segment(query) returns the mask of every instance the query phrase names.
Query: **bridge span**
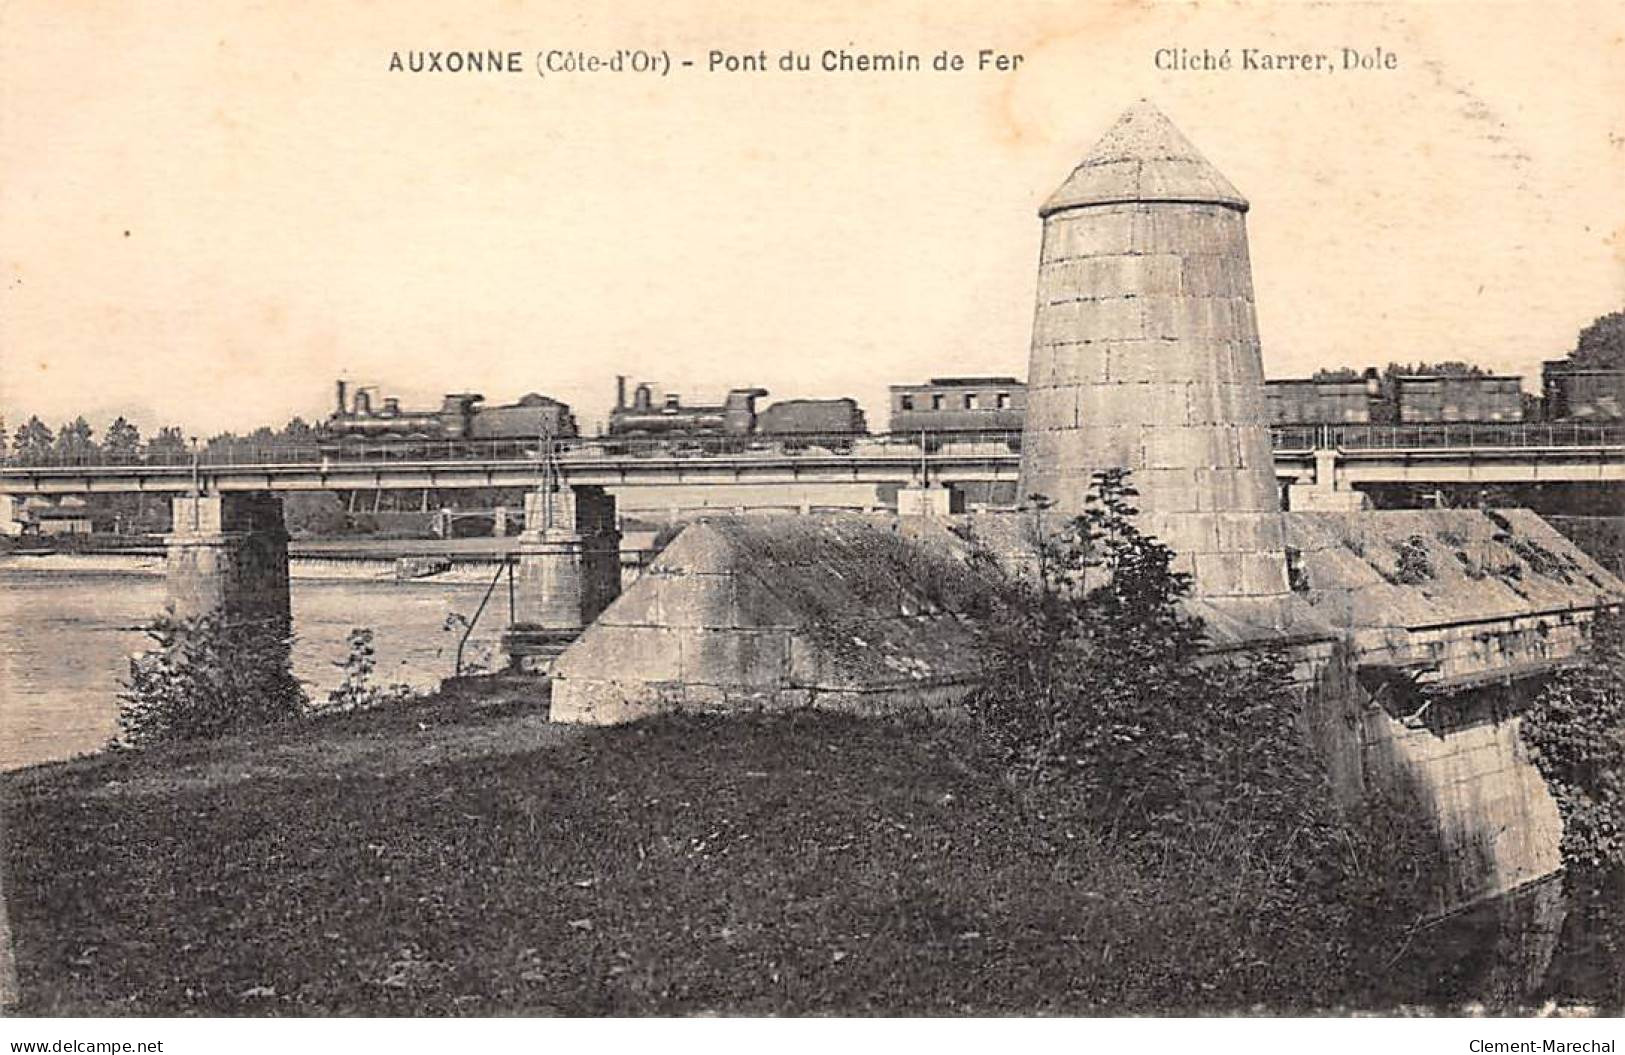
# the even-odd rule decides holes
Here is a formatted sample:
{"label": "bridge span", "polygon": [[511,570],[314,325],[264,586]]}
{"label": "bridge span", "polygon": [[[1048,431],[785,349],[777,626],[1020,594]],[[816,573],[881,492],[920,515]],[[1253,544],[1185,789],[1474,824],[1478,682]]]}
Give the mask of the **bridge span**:
{"label": "bridge span", "polygon": [[[265,491],[436,490],[536,487],[544,465],[538,445],[512,441],[391,444],[330,448],[282,448],[121,459],[103,456],[53,464],[23,464],[13,459],[0,466],[0,494],[19,496],[147,492],[177,494]],[[553,458],[561,484],[592,486],[623,493],[631,488],[747,485],[765,488],[795,488],[825,485],[1013,484],[1019,474],[1019,437],[1013,434],[969,442],[948,438],[889,435],[818,444],[745,446],[718,439],[676,448],[613,440],[569,440],[558,445]],[[1276,475],[1285,482],[1342,490],[1377,484],[1483,484],[1625,482],[1625,425],[1345,426],[1274,429]]]}

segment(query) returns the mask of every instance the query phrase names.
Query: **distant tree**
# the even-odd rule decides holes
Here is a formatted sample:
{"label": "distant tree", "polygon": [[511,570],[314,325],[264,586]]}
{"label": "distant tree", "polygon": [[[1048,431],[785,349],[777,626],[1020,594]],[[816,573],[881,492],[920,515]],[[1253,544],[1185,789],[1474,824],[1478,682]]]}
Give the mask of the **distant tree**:
{"label": "distant tree", "polygon": [[107,453],[122,456],[132,456],[138,453],[141,447],[141,436],[138,428],[121,415],[107,427],[102,446]]}
{"label": "distant tree", "polygon": [[229,431],[210,436],[202,445],[204,459],[225,462],[233,460],[248,444],[246,440],[233,432]]}
{"label": "distant tree", "polygon": [[348,524],[344,505],[337,495],[331,492],[290,492],[284,496],[284,519],[288,531],[296,536],[329,536],[343,534]]}
{"label": "distant tree", "polygon": [[36,416],[31,416],[26,423],[18,427],[13,439],[12,446],[17,457],[26,463],[35,464],[48,460],[53,450],[54,435],[51,429]]}
{"label": "distant tree", "polygon": [[1580,331],[1575,348],[1568,358],[1574,366],[1592,369],[1625,369],[1625,311],[1615,311],[1600,317]]}
{"label": "distant tree", "polygon": [[242,439],[238,446],[242,452],[256,460],[260,460],[268,456],[283,444],[280,432],[267,426],[260,426]]}
{"label": "distant tree", "polygon": [[188,445],[182,430],[177,426],[163,426],[148,444],[148,454],[156,460],[172,460],[186,453]]}
{"label": "distant tree", "polygon": [[[143,521],[148,495],[122,493],[102,496],[100,500],[101,507],[113,518],[116,532],[123,533],[135,531]],[[119,461],[131,461],[140,455],[142,446],[140,429],[120,415],[106,429],[102,445],[103,451]]]}
{"label": "distant tree", "polygon": [[95,451],[96,447],[93,437],[93,430],[83,416],[79,416],[72,422],[62,425],[57,432],[55,442],[55,453],[60,457],[69,461],[81,459]]}
{"label": "distant tree", "polygon": [[[1489,376],[1490,372],[1481,366],[1461,360],[1445,360],[1437,362],[1425,362],[1403,363],[1390,361],[1381,372],[1381,378],[1386,385],[1399,376],[1446,376],[1469,377]],[[1367,372],[1349,366],[1320,368],[1310,376],[1313,381],[1347,381],[1362,380]]]}
{"label": "distant tree", "polygon": [[281,434],[283,441],[289,446],[309,446],[316,442],[315,430],[313,426],[306,422],[300,417],[296,416],[285,425]]}
{"label": "distant tree", "polygon": [[1475,364],[1457,360],[1448,360],[1435,363],[1420,362],[1414,363],[1400,363],[1390,362],[1382,373],[1385,381],[1401,376],[1479,377],[1488,375],[1489,371]]}
{"label": "distant tree", "polygon": [[10,453],[9,440],[9,436],[6,430],[3,416],[0,416],[0,458],[3,458]]}

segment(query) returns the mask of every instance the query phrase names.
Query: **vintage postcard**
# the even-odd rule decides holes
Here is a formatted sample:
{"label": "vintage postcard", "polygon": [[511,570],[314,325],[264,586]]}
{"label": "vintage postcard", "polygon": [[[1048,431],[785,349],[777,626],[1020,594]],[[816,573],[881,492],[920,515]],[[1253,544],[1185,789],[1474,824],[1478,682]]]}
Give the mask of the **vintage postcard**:
{"label": "vintage postcard", "polygon": [[[1612,3],[1457,2],[691,3],[9,3],[0,6],[0,1026],[13,1051],[155,1051],[293,1039],[242,1028],[244,1018],[562,1018],[1113,1019],[1118,1042],[1200,1043],[1161,1017],[1316,1019],[1277,1043],[1334,1043],[1347,1016],[1548,1015],[1533,1033],[1482,1023],[1440,1042],[1483,1051],[1613,1051],[1625,998],[1625,419],[1625,12]],[[448,1042],[393,1023],[386,1042],[419,1051]],[[81,1019],[162,1019],[93,1034]],[[338,1025],[301,1043],[361,1043]]]}

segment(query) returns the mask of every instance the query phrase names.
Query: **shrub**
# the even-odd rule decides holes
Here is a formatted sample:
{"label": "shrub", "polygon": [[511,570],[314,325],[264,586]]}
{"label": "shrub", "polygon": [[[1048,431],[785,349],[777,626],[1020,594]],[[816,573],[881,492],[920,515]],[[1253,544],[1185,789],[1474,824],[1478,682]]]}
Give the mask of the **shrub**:
{"label": "shrub", "polygon": [[375,684],[376,655],[373,630],[369,628],[351,628],[346,639],[347,650],[345,659],[334,664],[344,671],[343,682],[329,692],[323,711],[333,713],[368,709],[381,705],[400,702],[414,695],[410,686],[399,683],[385,687]]}
{"label": "shrub", "polygon": [[1421,536],[1413,534],[1396,545],[1397,563],[1394,580],[1399,583],[1409,585],[1417,585],[1432,579],[1434,575],[1426,542]]}
{"label": "shrub", "polygon": [[284,520],[287,530],[296,537],[333,535],[341,534],[347,526],[347,517],[343,502],[334,492],[290,492],[283,496]]}
{"label": "shrub", "polygon": [[1599,612],[1593,624],[1590,650],[1584,664],[1559,672],[1547,683],[1523,717],[1519,732],[1557,802],[1563,822],[1561,849],[1565,870],[1565,888],[1571,900],[1570,934],[1584,947],[1565,950],[1581,966],[1570,972],[1571,995],[1625,1009],[1625,618],[1617,612]]}
{"label": "shrub", "polygon": [[114,746],[137,747],[168,741],[214,738],[252,726],[295,719],[305,712],[307,700],[291,669],[292,638],[285,626],[260,622],[228,623],[213,614],[182,619],[166,613],[144,628],[157,647],[130,658],[128,679],[122,683],[119,734]]}
{"label": "shrub", "polygon": [[650,544],[648,556],[650,560],[662,553],[676,538],[688,524],[680,522],[665,523],[660,526]]}
{"label": "shrub", "polygon": [[1010,583],[986,634],[986,682],[971,700],[971,711],[1006,757],[1009,777],[1053,813],[1075,817],[1164,883],[1169,911],[1191,920],[1171,985],[1198,984],[1240,1001],[1268,1000],[1279,1007],[1361,998],[1372,1004],[1397,1000],[1395,965],[1403,959],[1412,929],[1429,906],[1439,846],[1430,827],[1386,801],[1341,808],[1306,734],[1288,656],[1268,651],[1222,656],[1209,646],[1205,626],[1182,605],[1192,589],[1190,576],[1174,571],[1172,550],[1138,530],[1126,471],[1112,470],[1096,474],[1082,515],[1050,532],[1041,523],[1048,504],[1037,502],[1036,573],[1027,584]]}
{"label": "shrub", "polygon": [[1307,593],[1311,591],[1312,587],[1301,549],[1288,545],[1284,550],[1287,569],[1289,588],[1295,593]]}

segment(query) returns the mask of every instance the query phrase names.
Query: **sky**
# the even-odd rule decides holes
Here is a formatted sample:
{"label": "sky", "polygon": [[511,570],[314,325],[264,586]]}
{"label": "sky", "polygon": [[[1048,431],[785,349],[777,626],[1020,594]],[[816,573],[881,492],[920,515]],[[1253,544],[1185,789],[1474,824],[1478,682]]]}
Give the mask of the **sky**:
{"label": "sky", "polygon": [[[53,424],[83,413],[100,432],[114,415],[203,434],[326,415],[339,375],[421,405],[469,389],[502,403],[534,390],[571,402],[588,430],[612,405],[616,373],[698,396],[758,384],[777,398],[854,395],[881,424],[887,385],[948,374],[1026,374],[1039,232],[1036,210],[1124,107],[1149,97],[1253,203],[1248,220],[1264,360],[1271,377],[1302,376],[1321,366],[1458,358],[1525,375],[1570,349],[1580,327],[1625,302],[1625,8],[1613,3],[851,3],[790,6],[665,3],[106,3],[12,0],[0,6],[0,404],[8,429],[33,413]],[[965,54],[970,70],[914,73],[708,72],[709,52],[782,54],[840,49],[866,53]],[[534,73],[537,52],[644,48],[696,63],[657,73]],[[516,49],[523,74],[391,73],[392,52]],[[1244,47],[1264,52],[1391,52],[1395,69],[1301,72],[1241,68]],[[1230,52],[1230,70],[1158,70],[1157,51]],[[1014,71],[975,70],[981,48],[1023,56]]]}

